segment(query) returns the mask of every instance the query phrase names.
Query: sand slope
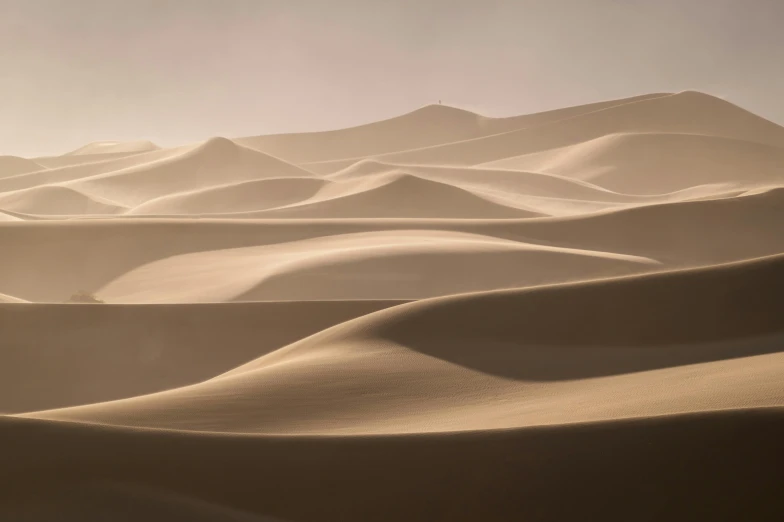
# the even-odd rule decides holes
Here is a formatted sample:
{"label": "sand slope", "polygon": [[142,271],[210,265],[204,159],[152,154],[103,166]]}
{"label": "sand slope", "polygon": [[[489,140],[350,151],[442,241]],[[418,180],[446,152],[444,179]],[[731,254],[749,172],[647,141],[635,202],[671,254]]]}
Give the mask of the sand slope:
{"label": "sand slope", "polygon": [[[0,412],[6,413],[98,402],[143,394],[197,382],[228,370],[330,326],[399,303],[392,301],[311,301],[280,303],[246,303],[242,305],[124,306],[80,305],[0,305],[0,324],[4,333],[3,350],[0,354],[0,397]],[[85,368],[91,368],[92,378],[82,378]]]}
{"label": "sand slope", "polygon": [[[684,92],[645,95],[528,115],[494,118],[439,104],[352,129],[227,139],[163,148],[148,142],[98,142],[59,157],[0,159],[0,443],[6,450],[0,468],[0,519],[35,521],[176,520],[199,521],[532,520],[779,520],[784,400],[784,128],[708,93]],[[73,296],[86,294],[103,302],[66,305]]]}
{"label": "sand slope", "polygon": [[571,249],[620,254],[652,259],[673,268],[716,264],[784,252],[784,235],[779,224],[784,220],[784,189],[772,189],[737,197],[640,206],[576,217],[549,219],[483,220],[284,220],[279,221],[162,219],[0,222],[0,241],[4,249],[0,259],[0,291],[31,301],[61,302],[80,289],[94,292],[124,274],[149,263],[184,254],[276,244],[328,236],[398,230],[441,230],[481,234],[490,237]]}
{"label": "sand slope", "polygon": [[179,155],[191,150],[194,146],[176,148],[137,154],[74,156],[62,156],[55,158],[38,159],[39,164],[46,165],[47,169],[41,169],[21,175],[0,179],[0,191],[9,191],[35,187],[48,184],[62,183],[107,173],[116,172],[131,167],[148,164],[155,164],[160,161]]}
{"label": "sand slope", "polygon": [[147,202],[132,209],[129,214],[151,215],[160,214],[199,215],[252,212],[299,202],[313,196],[328,181],[305,177],[307,178],[278,178],[254,180],[198,189],[188,192],[182,192],[171,195],[165,195]]}
{"label": "sand slope", "polygon": [[[373,156],[386,162],[410,164],[432,164],[475,165],[517,155],[526,154],[571,145],[610,134],[625,132],[642,132],[699,134],[751,141],[780,147],[784,145],[784,129],[773,123],[728,102],[702,93],[687,91],[668,96],[656,97],[618,105],[535,126],[457,142]],[[354,160],[341,160],[324,163],[309,163],[308,169],[324,172],[336,171]]]}
{"label": "sand slope", "polygon": [[174,193],[202,189],[206,187],[223,185],[229,182],[246,181],[287,176],[302,177],[307,172],[276,158],[240,146],[225,138],[213,138],[180,154],[150,163],[145,163],[124,169],[73,181],[71,185],[93,190],[107,197],[114,197],[130,205],[139,204],[151,199]]}
{"label": "sand slope", "polygon": [[723,183],[731,187],[737,184],[759,183],[763,184],[780,180],[784,158],[784,149],[747,141],[695,134],[625,133],[609,135],[572,146],[491,162],[489,166],[550,172],[595,183],[610,189],[625,192],[654,194],[670,192],[698,185]]}
{"label": "sand slope", "polygon": [[6,294],[0,294],[0,303],[20,303],[27,302],[23,300]]}
{"label": "sand slope", "polygon": [[[777,378],[784,355],[780,351],[784,333],[778,311],[784,307],[784,296],[770,281],[784,279],[784,255],[734,265],[605,281],[428,300],[393,308],[349,322],[279,350],[204,383],[164,393],[117,402],[32,414],[37,417],[128,425],[231,432],[388,433],[500,428],[755,406],[775,406],[784,400],[784,392]],[[612,400],[633,392],[640,395],[636,401],[622,403]],[[762,311],[746,305],[753,297]],[[564,318],[571,318],[568,327],[560,327]],[[734,359],[745,359],[740,368]]]}
{"label": "sand slope", "polygon": [[490,118],[452,107],[440,105],[430,105],[401,116],[352,128],[321,132],[250,137],[237,139],[237,143],[298,163],[344,159],[412,149],[475,138],[533,126],[644,99],[654,98],[663,94],[650,94],[627,99],[609,101],[527,115],[504,118]]}
{"label": "sand slope", "polygon": [[94,142],[79,148],[67,154],[71,156],[85,156],[101,154],[136,153],[143,152],[147,152],[160,149],[157,145],[147,140],[139,140],[137,141],[124,142],[110,141]]}
{"label": "sand slope", "polygon": [[[393,232],[345,234],[265,246],[217,250],[170,257],[137,268],[108,283],[96,292],[111,303],[317,300],[325,299],[418,299],[442,295],[535,285],[653,270],[660,266],[654,259],[592,251],[549,247],[466,233],[402,230]],[[460,277],[477,266],[485,267],[484,273],[465,278]]]}
{"label": "sand slope", "polygon": [[49,185],[14,191],[0,194],[0,207],[5,210],[28,214],[45,215],[49,214],[60,215],[90,215],[113,214],[123,212],[125,208],[110,201],[86,194],[70,187],[55,185]]}
{"label": "sand slope", "polygon": [[14,156],[0,156],[0,178],[3,178],[31,172],[42,169],[43,166],[30,159],[22,158]]}

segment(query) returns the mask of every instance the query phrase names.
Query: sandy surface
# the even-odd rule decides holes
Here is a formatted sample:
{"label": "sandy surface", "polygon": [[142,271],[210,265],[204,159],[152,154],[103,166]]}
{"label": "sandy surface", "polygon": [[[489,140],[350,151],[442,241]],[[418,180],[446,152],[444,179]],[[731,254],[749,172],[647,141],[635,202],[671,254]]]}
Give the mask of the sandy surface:
{"label": "sandy surface", "polygon": [[[226,139],[166,149],[148,141],[93,143],[60,157],[0,159],[0,519],[32,521],[86,520],[265,521],[470,520],[780,520],[784,414],[784,129],[719,98],[695,92],[661,93],[509,118],[490,118],[447,106],[430,106],[392,119],[337,131]],[[104,302],[66,303],[80,291]]]}

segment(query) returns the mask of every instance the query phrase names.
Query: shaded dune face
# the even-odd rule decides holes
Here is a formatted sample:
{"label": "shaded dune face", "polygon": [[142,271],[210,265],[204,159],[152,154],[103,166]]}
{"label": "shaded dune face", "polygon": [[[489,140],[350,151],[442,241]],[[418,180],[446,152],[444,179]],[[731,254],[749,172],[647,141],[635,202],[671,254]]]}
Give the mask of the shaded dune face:
{"label": "shaded dune face", "polygon": [[779,520],[784,397],[784,129],[725,100],[689,91],[646,95],[499,119],[440,105],[357,127],[326,132],[223,138],[168,149],[146,141],[92,143],[62,156],[35,158],[0,157],[0,444],[8,449],[0,467],[0,520],[364,521],[369,520]]}

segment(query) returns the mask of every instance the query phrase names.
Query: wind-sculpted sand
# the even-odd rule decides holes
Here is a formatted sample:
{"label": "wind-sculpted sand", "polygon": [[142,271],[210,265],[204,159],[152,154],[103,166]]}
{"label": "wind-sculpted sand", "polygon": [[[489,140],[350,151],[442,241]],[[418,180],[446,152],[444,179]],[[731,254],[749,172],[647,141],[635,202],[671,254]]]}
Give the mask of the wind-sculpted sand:
{"label": "wind-sculpted sand", "polygon": [[0,520],[364,521],[437,520],[780,520],[784,425],[784,128],[709,94],[660,93],[522,116],[490,118],[440,104],[360,127],[326,132],[247,137],[165,148],[148,141],[93,143],[59,157],[0,159]]}

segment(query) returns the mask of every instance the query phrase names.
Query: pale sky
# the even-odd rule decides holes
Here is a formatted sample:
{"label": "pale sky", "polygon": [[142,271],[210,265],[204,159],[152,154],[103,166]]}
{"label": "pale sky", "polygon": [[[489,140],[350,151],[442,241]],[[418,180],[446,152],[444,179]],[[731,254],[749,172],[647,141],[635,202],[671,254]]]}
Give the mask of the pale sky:
{"label": "pale sky", "polygon": [[0,153],[28,156],[63,153],[92,141],[148,139],[165,146],[189,143],[217,135],[228,137],[337,128],[390,117],[439,101],[492,116],[513,115],[655,91],[704,90],[784,124],[784,0],[37,0],[0,0]]}

